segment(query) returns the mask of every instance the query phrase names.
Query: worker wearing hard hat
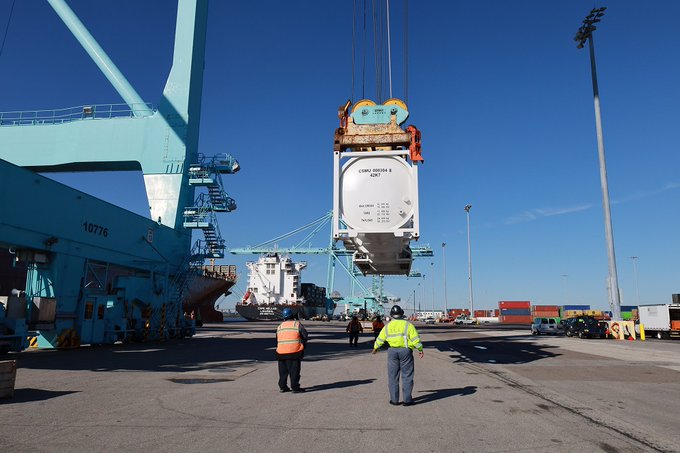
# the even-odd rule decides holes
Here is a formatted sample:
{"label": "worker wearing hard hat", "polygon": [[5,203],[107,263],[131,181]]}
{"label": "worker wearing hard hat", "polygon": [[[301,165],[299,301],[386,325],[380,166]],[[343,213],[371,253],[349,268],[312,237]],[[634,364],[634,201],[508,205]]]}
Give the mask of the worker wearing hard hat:
{"label": "worker wearing hard hat", "polygon": [[[303,325],[298,320],[294,320],[294,311],[290,308],[285,308],[282,312],[282,316],[285,320],[277,327],[277,344],[276,353],[278,361],[279,379],[278,384],[281,393],[287,392],[300,393],[305,391],[299,384],[300,378],[301,362],[308,336],[307,332]],[[288,387],[288,379],[290,376],[290,387]]]}
{"label": "worker wearing hard hat", "polygon": [[376,354],[379,348],[386,343],[389,344],[387,365],[390,399],[389,403],[393,405],[399,405],[399,378],[401,374],[403,395],[403,406],[413,405],[412,395],[414,370],[413,348],[418,350],[420,358],[424,357],[423,347],[416,329],[412,324],[403,318],[404,313],[400,306],[394,305],[390,312],[391,321],[381,330],[375,342],[372,354]]}

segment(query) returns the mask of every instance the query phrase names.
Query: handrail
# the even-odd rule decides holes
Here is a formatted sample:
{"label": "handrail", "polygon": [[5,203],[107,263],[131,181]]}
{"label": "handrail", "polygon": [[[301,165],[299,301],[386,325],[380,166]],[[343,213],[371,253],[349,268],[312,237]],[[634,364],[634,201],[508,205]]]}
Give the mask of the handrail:
{"label": "handrail", "polygon": [[53,124],[61,124],[75,121],[97,119],[128,118],[140,117],[137,114],[141,112],[158,111],[152,103],[134,104],[132,106],[122,103],[120,104],[95,104],[48,110],[39,110],[17,111],[0,112],[0,126],[19,126]]}

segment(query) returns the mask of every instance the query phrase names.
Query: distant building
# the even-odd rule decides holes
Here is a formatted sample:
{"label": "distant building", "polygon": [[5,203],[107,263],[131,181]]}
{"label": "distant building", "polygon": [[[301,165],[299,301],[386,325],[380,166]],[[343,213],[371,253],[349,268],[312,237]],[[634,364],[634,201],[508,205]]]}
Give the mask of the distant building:
{"label": "distant building", "polygon": [[432,318],[436,320],[444,317],[444,311],[419,311],[421,312],[417,312],[416,316],[417,320],[419,320],[423,321],[428,318]]}

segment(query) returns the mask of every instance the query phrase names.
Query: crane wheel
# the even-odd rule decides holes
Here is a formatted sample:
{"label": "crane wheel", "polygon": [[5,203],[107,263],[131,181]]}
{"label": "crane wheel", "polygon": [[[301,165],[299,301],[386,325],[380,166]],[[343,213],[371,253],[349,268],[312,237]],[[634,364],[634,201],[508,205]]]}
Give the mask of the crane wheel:
{"label": "crane wheel", "polygon": [[359,101],[352,107],[351,113],[353,113],[360,108],[367,106],[374,106],[377,104],[373,101],[368,99],[363,99]]}
{"label": "crane wheel", "polygon": [[407,111],[408,111],[408,109],[405,103],[405,102],[400,99],[396,98],[392,98],[385,101],[383,105],[395,105]]}

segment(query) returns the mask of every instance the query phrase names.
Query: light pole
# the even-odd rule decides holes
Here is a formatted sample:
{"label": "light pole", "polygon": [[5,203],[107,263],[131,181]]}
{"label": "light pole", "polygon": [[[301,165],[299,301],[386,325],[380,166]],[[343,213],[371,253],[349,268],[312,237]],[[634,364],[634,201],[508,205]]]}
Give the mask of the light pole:
{"label": "light pole", "polygon": [[583,48],[587,40],[589,45],[594,103],[600,174],[603,203],[609,270],[609,286],[611,290],[611,296],[612,316],[614,320],[621,320],[620,299],[614,245],[606,166],[599,93],[596,68],[594,45],[592,33],[597,28],[594,24],[600,22],[606,7],[592,9],[573,39],[578,42],[577,48]]}
{"label": "light pole", "polygon": [[637,305],[639,306],[640,304],[639,287],[638,282],[637,269],[636,262],[639,257],[637,256],[630,256],[632,257],[628,257],[633,261],[634,276],[636,292]]}
{"label": "light pole", "polygon": [[413,293],[413,318],[415,321],[416,315],[416,291],[414,288]]}
{"label": "light pole", "polygon": [[434,262],[431,262],[432,286],[432,315],[434,318],[435,304],[435,287],[434,282],[435,284],[433,265],[434,267]]}
{"label": "light pole", "polygon": [[[426,300],[425,295],[425,274],[423,274],[423,286],[422,284],[423,290],[423,294],[422,301],[424,301]],[[422,313],[422,309],[419,301],[418,306],[418,311]]]}
{"label": "light pole", "polygon": [[469,204],[464,207],[466,213],[467,221],[467,235],[468,257],[468,276],[469,298],[470,316],[474,316],[473,305],[472,275],[471,258],[471,253],[470,230],[470,211],[473,205]]}
{"label": "light pole", "polygon": [[448,318],[448,304],[447,295],[446,274],[446,265],[445,250],[446,244],[444,241],[442,244],[443,264],[444,275],[443,277],[444,285],[445,307],[444,316]]}
{"label": "light pole", "polygon": [[563,283],[564,301],[564,305],[568,305],[568,299],[567,284],[567,280],[568,274],[561,274],[561,276],[563,279]]}

